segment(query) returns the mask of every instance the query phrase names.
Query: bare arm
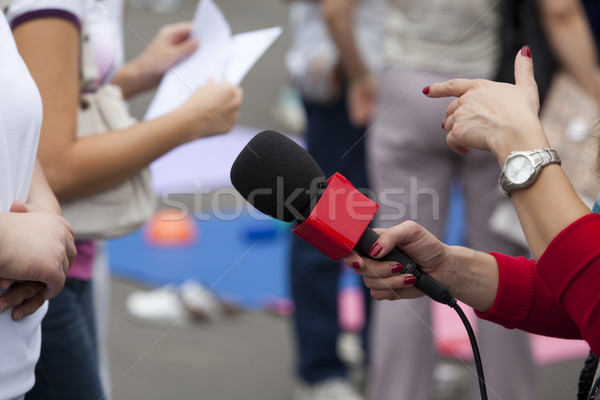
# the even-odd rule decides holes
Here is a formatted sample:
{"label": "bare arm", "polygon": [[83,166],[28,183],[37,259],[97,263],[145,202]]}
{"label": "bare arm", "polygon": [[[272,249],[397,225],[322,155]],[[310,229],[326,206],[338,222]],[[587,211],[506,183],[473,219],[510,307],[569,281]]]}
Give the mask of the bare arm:
{"label": "bare arm", "polygon": [[597,78],[598,58],[594,41],[586,16],[580,1],[576,0],[538,0],[542,23],[544,27],[550,44],[560,64],[596,102],[600,107],[600,85]]}
{"label": "bare arm", "polygon": [[206,85],[198,89],[183,106],[171,113],[155,120],[141,123],[127,129],[76,139],[76,117],[79,98],[78,89],[79,65],[79,33],[75,25],[68,21],[58,18],[40,18],[19,25],[14,32],[19,50],[39,88],[43,100],[44,114],[38,156],[44,168],[50,185],[59,200],[64,201],[99,192],[123,181],[137,172],[156,158],[183,143],[202,137],[229,131],[237,120],[242,97],[241,89],[226,83]]}
{"label": "bare arm", "polygon": [[36,159],[36,161],[32,178],[27,203],[27,207],[31,210],[41,210],[60,215],[61,213],[60,206],[46,179],[45,175],[39,160]]}
{"label": "bare arm", "polygon": [[323,0],[321,7],[331,35],[339,51],[343,68],[348,80],[348,102],[351,120],[355,125],[364,125],[369,121],[373,112],[376,97],[377,85],[374,77],[359,51],[356,41],[354,25],[356,5],[358,0]]}
{"label": "bare arm", "polygon": [[[14,307],[11,314],[13,319],[18,320],[35,312],[43,305],[45,300],[56,295],[61,288],[68,270],[76,254],[72,226],[60,214],[60,207],[45,178],[40,163],[36,160],[28,197],[26,204],[19,200],[12,203],[9,213],[0,213],[2,224],[0,235],[0,247],[3,255],[0,259],[0,288],[7,290],[0,297],[0,311]],[[24,235],[22,229],[29,229],[28,236]]]}
{"label": "bare arm", "polygon": [[359,79],[369,74],[369,69],[359,53],[354,32],[354,16],[357,0],[323,0],[321,8],[333,39],[340,53],[344,70],[347,76],[350,80]]}

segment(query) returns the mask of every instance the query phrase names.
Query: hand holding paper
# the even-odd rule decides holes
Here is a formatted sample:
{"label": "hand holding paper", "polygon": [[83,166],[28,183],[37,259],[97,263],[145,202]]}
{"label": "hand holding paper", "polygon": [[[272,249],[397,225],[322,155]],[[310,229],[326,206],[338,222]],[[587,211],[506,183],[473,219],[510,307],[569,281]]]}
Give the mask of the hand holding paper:
{"label": "hand holding paper", "polygon": [[226,80],[237,86],[249,70],[282,32],[282,27],[275,27],[236,35],[232,37],[230,27],[222,13],[212,0],[200,0],[193,22],[192,36],[200,42],[199,47],[192,55],[175,66],[165,75],[145,116],[146,120],[157,118],[174,110],[184,104],[197,88],[211,79],[217,82]]}

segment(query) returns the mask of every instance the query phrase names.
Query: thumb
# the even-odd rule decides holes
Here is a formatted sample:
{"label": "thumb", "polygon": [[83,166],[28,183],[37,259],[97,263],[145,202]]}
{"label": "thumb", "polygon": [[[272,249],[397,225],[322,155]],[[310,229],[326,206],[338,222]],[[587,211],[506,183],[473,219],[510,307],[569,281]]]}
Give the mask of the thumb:
{"label": "thumb", "polygon": [[515,82],[516,85],[524,88],[529,88],[533,94],[537,97],[538,93],[537,84],[535,80],[533,64],[531,53],[529,46],[523,46],[515,58],[514,68]]}
{"label": "thumb", "polygon": [[9,211],[11,212],[20,213],[24,213],[28,212],[28,208],[26,204],[22,201],[20,200],[15,200],[12,204]]}
{"label": "thumb", "polygon": [[181,42],[177,45],[178,50],[182,56],[182,58],[190,55],[199,47],[199,43],[197,40],[193,39],[188,39],[190,40],[185,40]]}

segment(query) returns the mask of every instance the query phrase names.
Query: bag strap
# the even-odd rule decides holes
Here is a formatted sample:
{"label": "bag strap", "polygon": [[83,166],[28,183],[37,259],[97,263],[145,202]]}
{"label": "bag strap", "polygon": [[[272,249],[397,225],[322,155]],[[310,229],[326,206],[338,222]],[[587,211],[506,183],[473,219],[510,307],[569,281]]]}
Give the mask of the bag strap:
{"label": "bag strap", "polygon": [[80,83],[80,93],[96,91],[98,87],[99,73],[94,57],[93,48],[87,22],[84,18],[81,22],[81,32],[80,36],[81,48],[81,60]]}
{"label": "bag strap", "polygon": [[590,350],[589,354],[587,358],[581,371],[579,380],[578,389],[577,400],[588,400],[597,369],[599,361],[598,357]]}

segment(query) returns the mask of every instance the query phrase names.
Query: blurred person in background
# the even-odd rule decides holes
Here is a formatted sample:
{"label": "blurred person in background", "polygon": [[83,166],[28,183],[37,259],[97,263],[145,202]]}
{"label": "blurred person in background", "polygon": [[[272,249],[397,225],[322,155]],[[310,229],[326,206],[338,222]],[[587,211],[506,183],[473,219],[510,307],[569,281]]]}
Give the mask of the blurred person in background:
{"label": "blurred person in background", "polygon": [[[77,113],[81,91],[92,89],[80,87],[80,58],[83,40],[90,40],[99,77],[93,88],[109,83],[119,86],[125,99],[157,86],[166,71],[197,48],[198,43],[190,38],[191,23],[180,23],[163,27],[145,51],[132,61],[123,64],[122,33],[121,28],[124,4],[118,0],[95,1],[91,0],[53,1],[13,0],[9,8],[8,17],[19,50],[41,92],[44,115],[41,131],[39,158],[47,173],[48,181],[59,201],[64,202],[102,192],[126,180],[160,156],[181,144],[203,137],[228,132],[237,120],[242,100],[242,89],[228,83],[210,83],[195,90],[183,106],[156,120],[140,122],[126,129],[80,138],[76,137]],[[36,368],[36,385],[27,395],[27,399],[98,399],[106,395],[100,378],[91,279],[94,262],[98,256],[97,244],[92,240],[82,240],[75,242],[79,252],[62,293],[50,302],[48,313],[42,324],[43,334],[41,356]],[[89,35],[82,40],[81,27],[86,25]]]}
{"label": "blurred person in background", "polygon": [[[307,119],[305,136],[308,150],[328,177],[339,171],[359,189],[368,189],[365,166],[364,133],[372,111],[363,107],[363,97],[375,95],[375,76],[381,64],[380,49],[384,4],[379,0],[324,0],[317,2],[293,0],[290,4],[290,23],[293,39],[286,61],[292,84],[300,92]],[[293,322],[297,359],[296,371],[298,382],[294,399],[332,399],[357,400],[363,398],[338,350],[338,341],[341,332],[338,315],[338,294],[342,264],[333,261],[298,237],[293,236],[290,257],[291,292],[295,307]],[[365,292],[366,325],[361,333],[365,359],[369,357],[366,347],[370,303],[368,293]]]}

